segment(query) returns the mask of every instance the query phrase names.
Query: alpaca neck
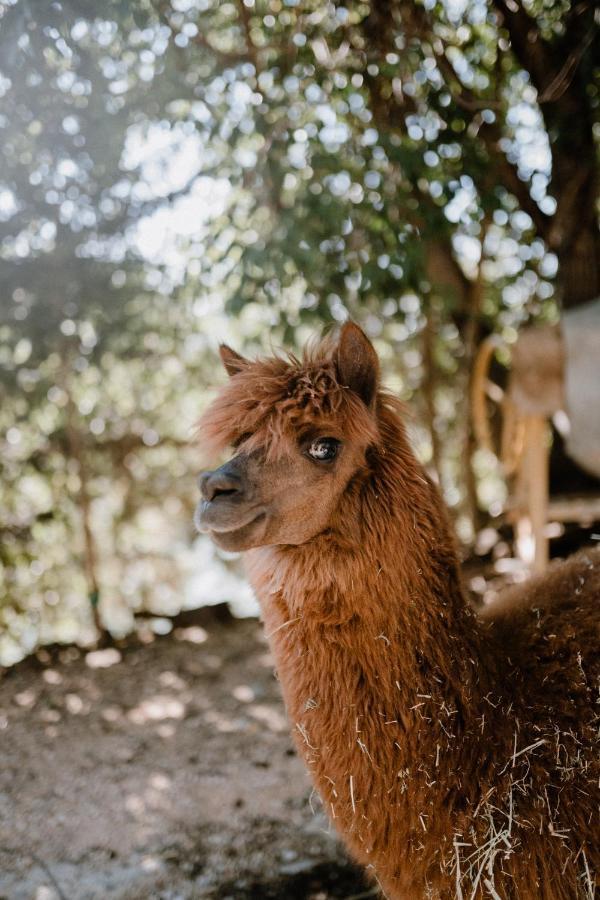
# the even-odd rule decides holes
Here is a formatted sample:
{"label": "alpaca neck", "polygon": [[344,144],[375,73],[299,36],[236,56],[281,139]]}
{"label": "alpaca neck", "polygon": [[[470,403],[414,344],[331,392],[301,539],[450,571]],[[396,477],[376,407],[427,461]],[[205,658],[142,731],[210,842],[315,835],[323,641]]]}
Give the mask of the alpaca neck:
{"label": "alpaca neck", "polygon": [[[425,734],[439,745],[457,724],[462,730],[479,722],[489,679],[481,661],[479,632],[461,585],[457,555],[440,496],[409,449],[401,426],[392,412],[383,411],[382,429],[384,450],[373,462],[369,474],[349,487],[339,509],[338,524],[301,547],[267,547],[247,554],[249,573],[261,602],[267,635],[271,642],[290,717],[310,734],[310,721],[319,717],[308,715],[305,706],[321,702],[315,693],[327,694],[326,704],[337,710],[377,709],[392,722],[398,716],[404,730],[413,736]],[[410,757],[412,740],[398,741],[405,756]],[[432,724],[424,731],[418,726],[427,719]]]}
{"label": "alpaca neck", "polygon": [[309,545],[295,548],[266,548],[248,553],[249,572],[260,600],[266,632],[273,654],[295,740],[328,814],[359,861],[375,865],[382,879],[390,863],[388,835],[400,833],[393,871],[384,883],[400,892],[390,896],[415,896],[432,863],[424,847],[443,846],[443,829],[455,804],[478,805],[477,787],[492,729],[493,707],[485,702],[488,679],[480,661],[477,631],[462,592],[452,542],[435,518],[436,544],[429,542],[431,525],[421,506],[410,531],[395,524],[395,508],[389,507],[389,536],[394,546],[383,542],[384,529],[365,546],[339,534],[322,535]]}
{"label": "alpaca neck", "polygon": [[[292,690],[297,667],[327,664],[321,654],[324,645],[329,652],[336,643],[340,651],[347,651],[356,666],[361,667],[361,691],[373,690],[381,696],[386,680],[395,702],[402,701],[407,711],[432,691],[441,702],[461,707],[461,717],[480,707],[481,694],[486,692],[488,679],[481,660],[479,629],[462,589],[456,556],[450,535],[442,533],[442,522],[435,520],[435,540],[431,541],[419,516],[407,533],[397,526],[393,548],[384,541],[374,540],[369,548],[335,534],[324,535],[304,547],[263,549],[249,554],[249,573],[261,602],[266,633],[274,652],[282,684],[287,699],[286,675],[289,669]],[[332,686],[346,684],[348,667],[330,665],[328,677]]]}

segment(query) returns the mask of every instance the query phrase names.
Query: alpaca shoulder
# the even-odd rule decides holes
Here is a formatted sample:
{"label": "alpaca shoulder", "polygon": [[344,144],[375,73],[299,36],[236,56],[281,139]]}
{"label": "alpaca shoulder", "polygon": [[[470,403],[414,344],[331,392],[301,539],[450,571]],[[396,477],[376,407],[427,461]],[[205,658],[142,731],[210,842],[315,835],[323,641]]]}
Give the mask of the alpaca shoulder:
{"label": "alpaca shoulder", "polygon": [[[582,551],[565,561],[552,566],[548,572],[507,593],[479,614],[489,641],[489,649],[499,662],[505,686],[511,685],[527,704],[567,718],[586,723],[594,702],[593,693],[597,679],[600,675],[600,549]],[[569,685],[569,694],[565,697],[565,685]]]}
{"label": "alpaca shoulder", "polygon": [[519,620],[530,615],[531,611],[535,610],[543,616],[550,616],[554,619],[563,615],[568,618],[576,608],[580,617],[591,618],[596,624],[600,624],[600,547],[581,551],[566,560],[553,563],[546,573],[535,577],[525,583],[507,589],[494,601],[477,612],[482,621],[491,623],[504,620]]}

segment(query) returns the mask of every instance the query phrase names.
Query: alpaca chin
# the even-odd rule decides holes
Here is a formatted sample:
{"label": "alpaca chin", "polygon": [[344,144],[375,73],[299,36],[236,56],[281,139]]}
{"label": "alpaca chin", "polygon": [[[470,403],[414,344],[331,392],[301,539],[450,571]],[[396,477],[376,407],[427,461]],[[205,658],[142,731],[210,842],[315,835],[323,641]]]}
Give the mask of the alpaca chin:
{"label": "alpaca chin", "polygon": [[214,504],[208,504],[202,501],[196,509],[194,516],[194,524],[199,532],[209,534],[213,541],[222,549],[233,552],[240,552],[256,546],[260,544],[265,531],[267,516],[264,510],[255,508],[251,510],[245,511],[227,509],[213,509]]}

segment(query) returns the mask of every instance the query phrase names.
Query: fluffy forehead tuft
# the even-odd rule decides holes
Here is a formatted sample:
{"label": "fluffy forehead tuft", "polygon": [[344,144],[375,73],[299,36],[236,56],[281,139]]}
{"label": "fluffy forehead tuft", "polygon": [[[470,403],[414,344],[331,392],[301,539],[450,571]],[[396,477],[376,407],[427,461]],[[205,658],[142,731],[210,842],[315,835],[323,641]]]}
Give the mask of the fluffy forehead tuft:
{"label": "fluffy forehead tuft", "polygon": [[290,355],[284,358],[274,357],[247,362],[238,373],[232,376],[198,422],[197,429],[199,443],[206,458],[215,457],[227,447],[243,439],[247,450],[261,449],[270,460],[292,452],[300,435],[312,429],[329,431],[331,435],[360,441],[366,445],[377,442],[378,430],[373,416],[358,396],[338,382],[331,340],[326,339],[306,350],[302,361]]}

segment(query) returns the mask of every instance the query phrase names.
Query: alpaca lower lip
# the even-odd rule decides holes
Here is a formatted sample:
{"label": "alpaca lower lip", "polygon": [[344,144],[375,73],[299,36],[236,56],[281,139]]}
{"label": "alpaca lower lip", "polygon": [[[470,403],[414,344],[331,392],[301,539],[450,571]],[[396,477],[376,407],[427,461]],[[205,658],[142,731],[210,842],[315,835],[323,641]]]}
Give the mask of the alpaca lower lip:
{"label": "alpaca lower lip", "polygon": [[266,514],[264,511],[260,511],[249,519],[230,528],[211,528],[211,533],[216,541],[220,537],[224,538],[229,537],[235,537],[247,532],[253,526],[261,522],[265,519]]}
{"label": "alpaca lower lip", "polygon": [[221,503],[202,501],[197,508],[195,516],[195,524],[199,531],[217,534],[226,534],[238,531],[245,528],[264,515],[263,509],[255,507],[242,512],[225,506]]}
{"label": "alpaca lower lip", "polygon": [[264,518],[264,512],[253,513],[248,519],[237,522],[230,526],[213,526],[209,529],[214,533],[219,534],[229,534],[240,531],[245,528],[254,523],[260,519]]}

